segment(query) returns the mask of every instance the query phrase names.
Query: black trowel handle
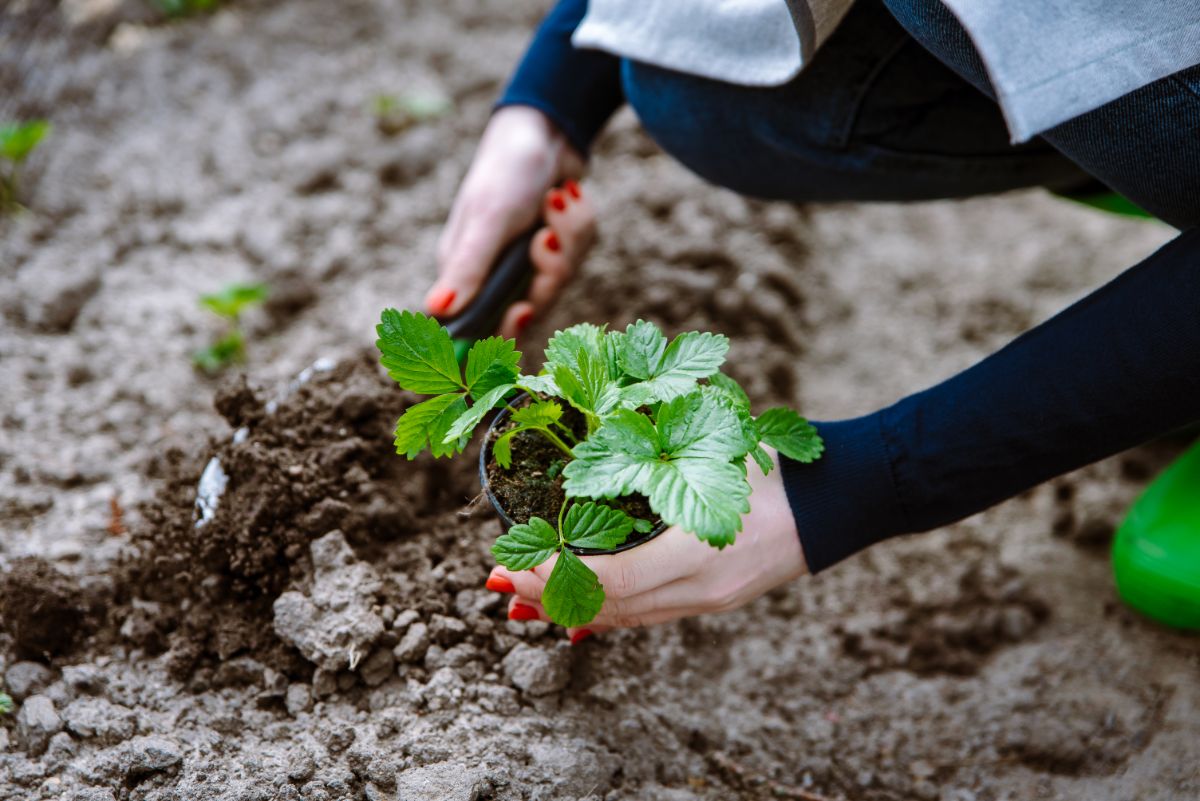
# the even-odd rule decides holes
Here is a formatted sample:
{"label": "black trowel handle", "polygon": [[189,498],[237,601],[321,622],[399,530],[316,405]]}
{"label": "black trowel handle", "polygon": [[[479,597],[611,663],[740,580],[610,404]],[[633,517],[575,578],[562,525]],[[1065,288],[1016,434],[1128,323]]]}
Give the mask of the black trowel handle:
{"label": "black trowel handle", "polygon": [[543,224],[539,222],[507,245],[485,279],[483,285],[467,307],[455,317],[442,321],[452,338],[472,341],[494,335],[509,305],[524,298],[527,293],[534,274],[534,268],[529,254],[531,242],[536,232]]}

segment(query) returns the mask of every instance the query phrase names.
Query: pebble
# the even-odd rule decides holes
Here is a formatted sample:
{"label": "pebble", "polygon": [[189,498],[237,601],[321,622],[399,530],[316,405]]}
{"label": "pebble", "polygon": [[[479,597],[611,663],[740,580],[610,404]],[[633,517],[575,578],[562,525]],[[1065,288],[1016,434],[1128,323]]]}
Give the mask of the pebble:
{"label": "pebble", "polygon": [[126,707],[112,703],[104,699],[87,697],[75,700],[65,708],[62,715],[67,731],[86,739],[94,739],[103,745],[113,745],[126,740],[133,736],[136,731],[137,717],[134,711]]}
{"label": "pebble", "polygon": [[539,648],[521,642],[507,654],[502,663],[505,675],[514,685],[527,694],[534,696],[547,695],[562,690],[570,678],[568,645],[562,644],[551,649]]}
{"label": "pebble", "polygon": [[407,609],[397,613],[391,625],[394,631],[403,631],[420,619],[420,615],[415,609]]}
{"label": "pebble", "polygon": [[328,697],[334,693],[337,689],[337,672],[333,670],[329,670],[322,668],[318,668],[314,671],[312,683],[312,692],[313,696],[319,699]]}
{"label": "pebble", "polygon": [[429,625],[429,632],[431,637],[441,645],[452,645],[460,641],[468,635],[467,625],[461,619],[438,614],[434,614],[431,619]]}
{"label": "pebble", "polygon": [[309,685],[298,682],[289,685],[286,692],[285,702],[288,713],[294,716],[311,710],[313,705],[312,691]]}
{"label": "pebble", "polygon": [[178,746],[172,741],[159,736],[142,736],[129,741],[123,755],[122,766],[125,773],[130,779],[169,769],[182,762],[182,754]]}
{"label": "pebble", "polygon": [[14,700],[19,702],[32,695],[40,692],[50,685],[53,679],[53,674],[51,670],[40,663],[29,661],[19,661],[10,666],[5,674],[5,683],[8,693]]}
{"label": "pebble", "polygon": [[25,700],[17,716],[17,732],[18,742],[32,755],[40,755],[46,748],[51,738],[62,729],[63,723],[56,711],[53,702],[45,695],[32,695]]}
{"label": "pebble", "polygon": [[359,667],[359,671],[363,680],[368,686],[375,687],[387,680],[392,674],[395,668],[395,657],[390,649],[378,648],[368,656]]}
{"label": "pebble", "polygon": [[399,643],[392,652],[398,662],[415,662],[423,657],[430,644],[430,639],[428,627],[425,623],[417,622],[410,626]]}
{"label": "pebble", "polygon": [[69,801],[116,801],[114,794],[111,790],[102,788],[87,788],[75,791],[69,798]]}
{"label": "pebble", "polygon": [[81,664],[62,668],[62,679],[65,684],[78,692],[97,693],[103,691],[108,680],[96,665],[88,664]]}
{"label": "pebble", "polygon": [[458,706],[464,692],[464,683],[460,676],[452,669],[447,667],[436,671],[425,686],[423,694],[425,703],[429,710],[436,711]]}

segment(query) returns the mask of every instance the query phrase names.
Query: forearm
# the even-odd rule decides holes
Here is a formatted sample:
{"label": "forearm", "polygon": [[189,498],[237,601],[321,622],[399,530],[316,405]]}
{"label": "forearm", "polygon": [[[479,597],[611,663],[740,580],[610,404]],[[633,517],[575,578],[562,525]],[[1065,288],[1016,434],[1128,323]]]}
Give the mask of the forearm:
{"label": "forearm", "polygon": [[1200,230],[1184,234],[1118,278],[963,373],[870,416],[819,426],[827,441],[827,455],[814,465],[783,464],[785,483],[809,564],[814,573],[885,537],[937,528],[975,513],[1054,476],[1105,457],[1200,419]]}
{"label": "forearm", "polygon": [[571,36],[586,12],[587,0],[560,0],[543,22],[501,97],[497,106],[526,105],[539,109],[556,124],[579,153],[586,155],[592,142],[612,114],[623,102],[618,58],[599,51],[575,49],[570,42]]}

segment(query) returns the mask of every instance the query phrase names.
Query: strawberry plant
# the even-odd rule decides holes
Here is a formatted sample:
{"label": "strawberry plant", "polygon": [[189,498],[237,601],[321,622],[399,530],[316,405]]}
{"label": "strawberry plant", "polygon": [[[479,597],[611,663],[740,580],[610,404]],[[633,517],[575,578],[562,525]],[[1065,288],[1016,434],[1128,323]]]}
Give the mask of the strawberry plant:
{"label": "strawberry plant", "polygon": [[[604,600],[603,586],[572,549],[611,549],[623,544],[632,532],[647,533],[654,524],[617,508],[621,500],[641,496],[663,524],[677,526],[719,549],[733,543],[749,506],[748,458],[765,473],[774,466],[764,444],[795,460],[808,463],[820,457],[824,446],[815,428],[792,409],[777,406],[754,417],[748,397],[735,380],[720,371],[730,345],[724,335],[689,331],[669,340],[654,324],[640,320],[621,332],[583,323],[555,333],[546,346],[544,365],[537,375],[521,373],[515,341],[493,336],[475,343],[460,368],[447,330],[423,314],[386,309],[377,328],[381,363],[404,390],[433,397],[409,407],[397,422],[394,444],[398,453],[412,459],[427,448],[436,458],[460,453],[489,410],[507,406],[512,424],[491,442],[492,457],[502,470],[512,466],[514,438],[526,432],[546,441],[562,461],[561,484],[565,496],[554,523],[540,516],[512,525],[491,550],[501,565],[513,570],[528,570],[559,554],[541,600],[550,617],[563,626],[580,626],[594,619]],[[510,402],[521,390],[529,395],[526,404],[513,407]],[[567,412],[574,414],[576,425],[568,425]]]}
{"label": "strawberry plant", "polygon": [[51,124],[44,120],[34,120],[24,123],[13,123],[0,125],[0,157],[8,166],[0,176],[0,211],[22,209],[18,199],[18,173],[21,165],[51,130]]}
{"label": "strawberry plant", "polygon": [[232,364],[245,361],[245,336],[241,327],[241,314],[247,309],[264,302],[268,291],[265,284],[231,284],[214,293],[202,295],[199,299],[199,305],[212,312],[225,321],[225,331],[208,346],[193,353],[193,363],[205,372],[214,373]]}

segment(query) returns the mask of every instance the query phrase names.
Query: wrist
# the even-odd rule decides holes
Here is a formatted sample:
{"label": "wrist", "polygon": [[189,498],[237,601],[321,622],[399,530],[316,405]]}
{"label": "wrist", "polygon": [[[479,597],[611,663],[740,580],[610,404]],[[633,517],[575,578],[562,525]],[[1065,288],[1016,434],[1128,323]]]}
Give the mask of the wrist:
{"label": "wrist", "polygon": [[484,139],[497,138],[524,152],[535,152],[544,156],[548,154],[555,168],[554,183],[566,179],[580,179],[584,171],[585,158],[571,142],[562,129],[553,119],[537,107],[521,104],[499,106],[494,112],[484,134]]}

